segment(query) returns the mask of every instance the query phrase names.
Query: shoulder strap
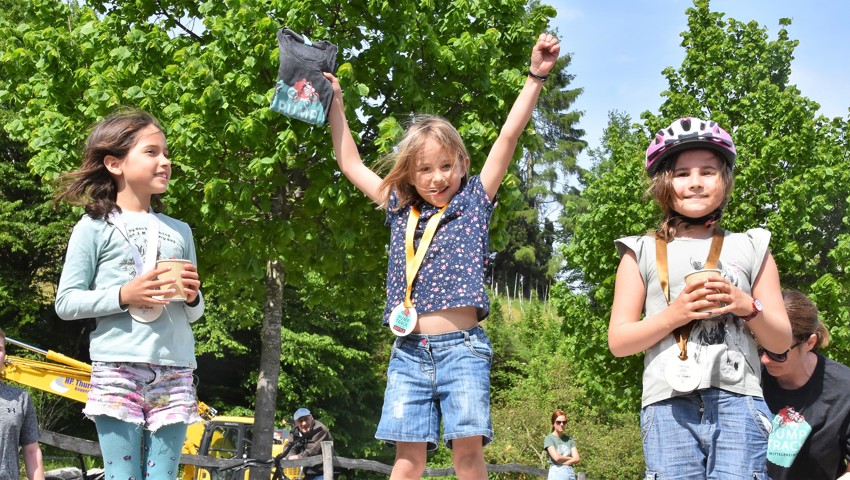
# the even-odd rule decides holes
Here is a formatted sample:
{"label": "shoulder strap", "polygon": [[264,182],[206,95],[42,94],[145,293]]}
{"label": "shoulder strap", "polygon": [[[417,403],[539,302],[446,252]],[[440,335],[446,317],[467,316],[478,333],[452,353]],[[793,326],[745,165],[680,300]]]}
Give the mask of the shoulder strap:
{"label": "shoulder strap", "polygon": [[[659,238],[656,238],[656,262],[658,278],[667,303],[670,304],[669,279],[669,275],[667,249],[667,242]],[[718,263],[724,240],[724,234],[715,232],[713,236],[708,257],[703,268],[715,268]],[[687,360],[687,340],[693,327],[694,321],[677,328],[672,332],[680,349],[680,354],[679,358],[682,360]]]}
{"label": "shoulder strap", "polygon": [[[667,242],[659,238],[656,238],[656,262],[659,281],[668,304],[670,303],[669,280],[668,260],[667,251]],[[715,233],[712,238],[710,249],[704,268],[709,269],[713,269],[717,266],[724,241],[724,235],[721,233]]]}

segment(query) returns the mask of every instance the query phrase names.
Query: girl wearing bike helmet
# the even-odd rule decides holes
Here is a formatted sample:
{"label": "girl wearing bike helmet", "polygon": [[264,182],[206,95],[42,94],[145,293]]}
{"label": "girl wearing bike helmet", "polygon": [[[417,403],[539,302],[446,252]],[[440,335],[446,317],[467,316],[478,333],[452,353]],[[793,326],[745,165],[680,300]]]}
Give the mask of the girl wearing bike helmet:
{"label": "girl wearing bike helmet", "polygon": [[[657,229],[642,236],[623,237],[615,242],[620,256],[609,328],[609,349],[619,357],[645,352],[641,421],[647,479],[687,479],[767,479],[765,462],[771,415],[762,397],[757,343],[772,351],[786,351],[791,343],[791,330],[781,297],[777,267],[768,249],[770,233],[760,227],[738,234],[718,227],[732,188],[736,151],[731,136],[713,121],[682,117],[657,133],[646,151],[646,168],[651,180],[649,192],[662,209],[663,217]],[[703,279],[685,282],[688,273],[712,268]]]}

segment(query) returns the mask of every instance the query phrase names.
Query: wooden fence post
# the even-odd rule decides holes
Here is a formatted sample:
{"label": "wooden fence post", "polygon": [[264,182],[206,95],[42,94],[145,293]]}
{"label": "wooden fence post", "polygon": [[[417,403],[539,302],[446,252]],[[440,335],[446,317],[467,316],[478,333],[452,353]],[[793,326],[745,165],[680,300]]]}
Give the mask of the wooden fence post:
{"label": "wooden fence post", "polygon": [[333,441],[322,441],[321,444],[322,451],[323,469],[323,475],[326,480],[334,480],[333,463]]}

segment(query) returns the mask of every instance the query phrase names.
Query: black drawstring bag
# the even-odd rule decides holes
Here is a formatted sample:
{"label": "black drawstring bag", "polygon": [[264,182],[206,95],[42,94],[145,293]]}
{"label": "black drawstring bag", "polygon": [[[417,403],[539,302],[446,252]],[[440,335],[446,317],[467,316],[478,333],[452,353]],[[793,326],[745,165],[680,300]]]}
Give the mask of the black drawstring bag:
{"label": "black drawstring bag", "polygon": [[336,73],[338,46],[326,41],[312,41],[285,27],[277,32],[280,51],[280,63],[278,79],[270,109],[293,118],[317,125],[325,124],[333,97],[333,92],[330,81],[323,76],[322,72]]}

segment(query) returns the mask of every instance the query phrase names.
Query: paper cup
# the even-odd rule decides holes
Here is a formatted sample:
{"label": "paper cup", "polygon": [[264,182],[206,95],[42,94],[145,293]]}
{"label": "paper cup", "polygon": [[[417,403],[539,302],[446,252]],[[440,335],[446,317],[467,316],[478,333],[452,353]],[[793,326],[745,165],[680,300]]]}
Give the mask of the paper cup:
{"label": "paper cup", "polygon": [[700,269],[685,275],[685,283],[689,285],[695,282],[701,283],[707,280],[711,276],[721,276],[722,272],[720,269]]}
{"label": "paper cup", "polygon": [[158,278],[162,280],[169,279],[173,279],[176,281],[171,285],[165,287],[167,288],[176,290],[175,294],[167,299],[170,301],[176,302],[181,301],[186,301],[187,298],[182,281],[181,273],[184,269],[184,265],[191,264],[191,261],[183,259],[170,259],[157,261],[156,267],[158,268],[166,266],[171,267],[170,271],[160,274]]}
{"label": "paper cup", "polygon": [[[695,283],[699,283],[701,284],[707,280],[710,276],[721,276],[722,272],[720,269],[700,269],[685,275],[685,283],[688,285]],[[712,306],[700,310],[700,312],[709,312],[718,307]]]}

